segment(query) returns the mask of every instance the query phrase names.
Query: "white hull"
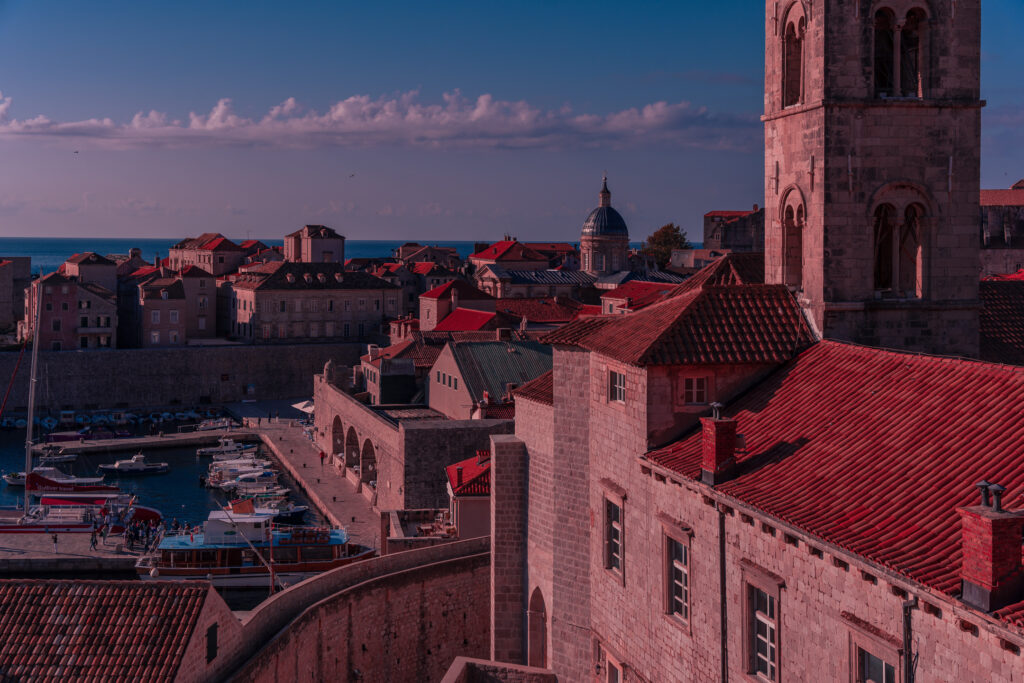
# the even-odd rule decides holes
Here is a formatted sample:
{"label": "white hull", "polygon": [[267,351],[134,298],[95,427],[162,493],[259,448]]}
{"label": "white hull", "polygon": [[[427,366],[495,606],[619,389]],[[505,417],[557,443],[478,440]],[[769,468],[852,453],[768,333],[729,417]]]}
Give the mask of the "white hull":
{"label": "white hull", "polygon": [[[268,587],[270,583],[269,573],[257,574],[213,575],[211,581],[212,585],[219,588],[224,587]],[[323,572],[280,572],[275,574],[278,589],[282,583],[289,586]],[[140,574],[140,578],[145,581],[165,580],[200,580],[208,578],[206,574],[172,575],[161,572],[158,577],[147,574]]]}

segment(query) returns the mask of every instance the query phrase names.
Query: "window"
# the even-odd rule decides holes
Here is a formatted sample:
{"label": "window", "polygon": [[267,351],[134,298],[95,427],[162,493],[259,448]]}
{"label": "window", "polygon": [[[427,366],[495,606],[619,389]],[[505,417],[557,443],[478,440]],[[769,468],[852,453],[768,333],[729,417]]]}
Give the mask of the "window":
{"label": "window", "polygon": [[205,288],[206,286],[206,280],[204,279],[199,279],[199,287],[201,288]]}
{"label": "window", "polygon": [[924,42],[923,37],[927,19],[922,10],[918,9],[911,9],[908,13],[903,23],[902,30],[899,37],[900,43],[900,56],[899,89],[901,97],[918,98],[923,97],[924,88],[922,67]]}
{"label": "window", "polygon": [[683,403],[688,404],[702,404],[707,403],[707,378],[703,377],[694,378],[688,377],[684,379]]}
{"label": "window", "polygon": [[278,338],[283,339],[287,337],[287,329],[285,324],[279,324],[277,330],[278,334]]}
{"label": "window", "polygon": [[786,23],[783,48],[783,107],[793,106],[800,103],[802,98],[802,62],[806,23],[800,4],[795,4]]}
{"label": "window", "polygon": [[457,390],[458,388],[458,381],[457,377],[455,378],[453,378],[453,389]]}
{"label": "window", "polygon": [[282,300],[279,305],[279,311],[283,313],[287,311],[287,306],[286,301]]}
{"label": "window", "polygon": [[348,323],[344,323],[343,326],[343,337],[348,338],[350,335],[350,324]]}
{"label": "window", "polygon": [[347,311],[351,310],[351,300],[349,299],[345,299],[344,302],[344,310]]}
{"label": "window", "polygon": [[263,324],[261,328],[261,334],[262,338],[267,339],[271,338],[271,325],[267,324]]}
{"label": "window", "polygon": [[609,400],[622,403],[625,403],[625,374],[613,371],[609,371]]}
{"label": "window", "polygon": [[364,328],[364,323],[359,323],[358,326],[358,331],[359,337],[363,337],[365,333]]}
{"label": "window", "polygon": [[605,499],[605,568],[618,572],[622,572],[622,508],[615,502]]}
{"label": "window", "polygon": [[874,38],[874,88],[876,97],[892,97],[895,92],[894,83],[895,53],[894,33],[895,17],[891,10],[883,8],[877,11],[875,15]]}
{"label": "window", "polygon": [[88,341],[88,337],[84,336],[80,336],[80,348],[86,349],[89,346]]}
{"label": "window", "polygon": [[61,319],[52,319],[51,325],[52,331],[57,332],[61,331]]}
{"label": "window", "polygon": [[111,325],[111,318],[110,316],[106,316],[103,318],[104,322],[103,327],[108,327],[108,329]]}
{"label": "window", "polygon": [[177,331],[170,331],[169,334],[169,343],[173,344],[177,344],[178,342],[178,335]]}
{"label": "window", "polygon": [[179,310],[170,310],[169,313],[169,323],[179,323]]}
{"label": "window", "polygon": [[868,651],[857,647],[857,683],[896,683],[896,671],[894,666]]}
{"label": "window", "polygon": [[800,192],[794,189],[787,194],[783,216],[784,283],[792,289],[802,290],[802,264],[803,250],[802,237],[804,229],[805,211]]}
{"label": "window", "polygon": [[361,310],[365,310],[366,308],[366,299],[364,298],[359,298],[358,301],[358,309]]}
{"label": "window", "polygon": [[151,331],[151,344],[160,344],[160,331]]}
{"label": "window", "polygon": [[80,317],[80,327],[88,327],[88,317],[84,316]]}
{"label": "window", "polygon": [[61,306],[62,311],[67,311],[69,310],[69,306],[68,302],[63,302],[62,301]]}
{"label": "window", "polygon": [[750,586],[750,598],[752,626],[753,673],[769,681],[777,681],[777,643],[776,639],[777,629],[775,597],[756,587]]}
{"label": "window", "polygon": [[294,301],[294,312],[298,313],[302,311],[302,302],[299,298]]}
{"label": "window", "polygon": [[66,285],[62,285],[61,288],[61,293],[65,295],[69,293],[69,287]]}
{"label": "window", "polygon": [[110,336],[100,336],[98,341],[98,345],[103,348],[108,348],[110,345]]}
{"label": "window", "polygon": [[200,296],[198,299],[198,308],[202,310],[207,308],[208,298],[205,296]]}
{"label": "window", "polygon": [[689,620],[689,546],[681,541],[670,536],[666,536],[666,571],[667,613],[685,621]]}
{"label": "window", "polygon": [[197,320],[197,326],[199,330],[206,330],[206,316],[199,316]]}
{"label": "window", "polygon": [[436,380],[439,384],[441,381],[441,373],[442,372],[438,371],[436,373]]}
{"label": "window", "polygon": [[47,311],[51,311],[53,310],[52,303],[50,302],[46,302],[45,306],[45,310]]}
{"label": "window", "polygon": [[330,312],[334,312],[334,300],[332,300],[334,299],[328,300],[328,306],[327,310]]}
{"label": "window", "polygon": [[920,298],[923,294],[923,283],[921,267],[921,225],[924,212],[920,205],[912,204],[905,209],[901,220],[896,208],[890,204],[882,204],[874,211],[874,287],[876,291],[898,298]]}
{"label": "window", "polygon": [[151,313],[151,324],[159,324],[161,318],[159,310],[152,310]]}
{"label": "window", "polygon": [[62,343],[59,341],[53,341],[51,347],[52,351],[61,351],[62,349]]}

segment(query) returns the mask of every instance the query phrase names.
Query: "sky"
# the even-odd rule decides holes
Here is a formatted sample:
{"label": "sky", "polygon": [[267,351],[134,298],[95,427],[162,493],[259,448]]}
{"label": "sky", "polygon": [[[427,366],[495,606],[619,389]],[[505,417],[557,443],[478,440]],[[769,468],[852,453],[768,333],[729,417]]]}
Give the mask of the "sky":
{"label": "sky", "polygon": [[[298,2],[0,0],[0,236],[67,237],[176,237],[216,231],[235,237],[278,238],[306,223],[329,224],[350,239],[486,240],[508,233],[525,240],[576,240],[607,171],[614,206],[622,212],[636,240],[673,221],[699,240],[702,214],[710,210],[747,208],[762,201],[763,10],[749,0],[690,2],[521,1],[377,2]],[[1024,175],[1023,3],[1018,0],[984,0],[982,33],[983,187],[1007,187]]]}

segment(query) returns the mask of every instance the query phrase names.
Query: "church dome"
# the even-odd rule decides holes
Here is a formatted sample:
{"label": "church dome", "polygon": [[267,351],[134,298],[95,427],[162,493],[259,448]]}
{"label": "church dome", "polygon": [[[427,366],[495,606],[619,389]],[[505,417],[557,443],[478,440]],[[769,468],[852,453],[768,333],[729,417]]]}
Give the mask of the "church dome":
{"label": "church dome", "polygon": [[583,225],[582,232],[583,236],[599,237],[603,236],[622,237],[628,238],[628,229],[623,218],[610,204],[610,192],[607,187],[607,180],[605,176],[599,197],[600,201],[599,206],[590,213]]}

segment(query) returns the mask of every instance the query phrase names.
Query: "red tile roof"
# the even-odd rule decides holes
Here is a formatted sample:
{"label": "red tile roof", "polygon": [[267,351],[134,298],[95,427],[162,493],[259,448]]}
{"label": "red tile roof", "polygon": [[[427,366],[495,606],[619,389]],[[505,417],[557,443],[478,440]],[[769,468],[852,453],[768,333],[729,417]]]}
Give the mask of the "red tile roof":
{"label": "red tile roof", "polygon": [[552,252],[560,254],[565,254],[574,253],[577,251],[575,246],[568,243],[546,242],[528,242],[524,245],[534,250],[544,252]]}
{"label": "red tile roof", "polygon": [[218,237],[201,245],[200,249],[211,251],[238,251],[242,249],[226,237]]}
{"label": "red tile roof", "polygon": [[577,317],[584,304],[572,299],[560,296],[547,298],[506,298],[498,299],[495,310],[520,318],[526,318],[528,322],[539,323],[563,323],[571,321]]}
{"label": "red tile roof", "polygon": [[748,216],[758,212],[759,209],[755,209],[751,210],[730,211],[726,210],[712,211],[706,213],[704,217],[712,217],[729,218],[733,219]]}
{"label": "red tile roof", "polygon": [[180,271],[180,275],[183,277],[212,277],[211,273],[195,265],[189,265]]}
{"label": "red tile roof", "polygon": [[591,317],[601,315],[602,311],[600,305],[594,304],[584,304],[581,308],[576,317],[577,319],[587,317]]}
{"label": "red tile roof", "polygon": [[463,280],[456,279],[432,289],[421,295],[420,298],[433,299],[438,299],[450,297],[453,290],[457,291],[458,298],[461,300],[492,300],[495,298]]}
{"label": "red tile roof", "polygon": [[996,274],[983,278],[983,281],[1024,281],[1024,268],[1016,272],[1005,274]]}
{"label": "red tile roof", "polygon": [[[738,452],[735,477],[717,486],[719,490],[788,523],[919,582],[952,595],[960,592],[960,523],[956,507],[977,504],[975,482],[985,479],[1007,487],[1007,500],[1024,492],[1024,427],[1019,410],[1024,401],[1024,368],[875,349],[823,340],[802,353],[731,404],[723,414],[737,420],[744,446]],[[698,432],[645,455],[648,461],[692,479],[699,476],[702,435]]]}
{"label": "red tile roof", "polygon": [[446,268],[430,261],[423,261],[409,264],[411,271],[419,275],[428,275],[435,272],[454,275],[454,273]]}
{"label": "red tile roof", "polygon": [[544,255],[515,240],[503,240],[495,243],[482,251],[471,255],[470,258],[491,261],[549,261]]}
{"label": "red tile roof", "polygon": [[[456,496],[490,496],[490,451],[478,451],[476,456],[446,467],[446,472],[451,489]],[[458,470],[461,466],[462,470],[462,484],[458,485]]]}
{"label": "red tile roof", "polygon": [[521,398],[529,400],[553,407],[553,371],[549,371],[524,384],[512,393],[516,400]]}
{"label": "red tile roof", "polygon": [[435,326],[435,331],[472,331],[481,330],[495,319],[497,313],[469,309],[460,307],[455,309]]}
{"label": "red tile roof", "polygon": [[66,262],[77,264],[106,265],[115,265],[113,261],[105,257],[94,252],[86,252],[82,253],[77,253],[68,258]]}
{"label": "red tile roof", "polygon": [[980,283],[979,292],[983,305],[979,315],[979,327],[980,357],[986,361],[1019,365],[1024,365],[1024,279],[1013,279],[1001,281],[984,281]]}
{"label": "red tile roof", "polygon": [[1018,182],[1013,189],[999,190],[980,190],[980,206],[1024,206],[1024,186],[1017,188]]}
{"label": "red tile roof", "polygon": [[412,357],[416,351],[416,347],[413,339],[406,340],[379,350],[377,356],[371,360],[370,354],[366,354],[360,357],[360,361],[368,363],[379,368],[381,359],[388,359]]}
{"label": "red tile roof", "polygon": [[711,286],[678,295],[627,316],[613,315],[579,319],[541,338],[544,343],[578,346],[635,365],[747,363],[778,363],[790,359],[798,350],[813,342],[813,337],[801,311],[787,288],[782,285],[742,285],[738,286]]}
{"label": "red tile roof", "polygon": [[657,283],[634,280],[625,283],[601,295],[601,299],[614,299],[627,301],[625,308],[636,311],[661,300],[678,285],[662,283]]}
{"label": "red tile roof", "polygon": [[170,681],[174,679],[211,588],[208,583],[193,581],[167,581],[153,582],[0,579],[0,670],[5,680]]}
{"label": "red tile roof", "polygon": [[764,254],[760,252],[752,253],[729,253],[705,266],[678,286],[670,295],[671,296],[688,292],[696,288],[711,285],[764,284]]}

